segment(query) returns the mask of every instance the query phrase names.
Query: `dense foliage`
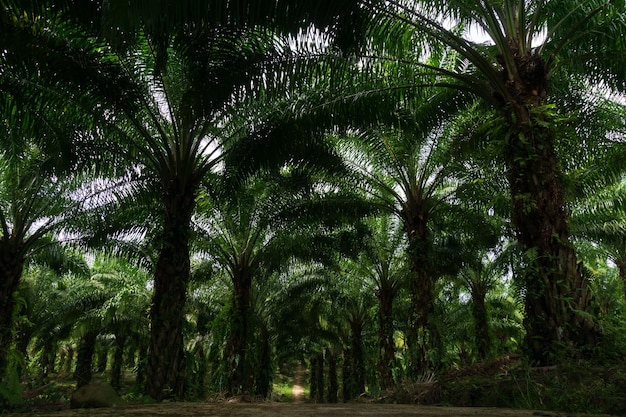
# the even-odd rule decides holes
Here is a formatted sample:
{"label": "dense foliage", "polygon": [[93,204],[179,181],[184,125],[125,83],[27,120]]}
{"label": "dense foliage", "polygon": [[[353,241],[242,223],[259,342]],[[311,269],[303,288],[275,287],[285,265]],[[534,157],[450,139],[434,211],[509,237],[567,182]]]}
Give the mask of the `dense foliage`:
{"label": "dense foliage", "polygon": [[[532,367],[583,361],[603,370],[623,362],[626,279],[625,173],[626,139],[626,8],[622,1],[419,0],[303,2],[293,1],[156,1],[0,0],[0,402],[8,407],[55,377],[72,376],[78,388],[109,368],[111,386],[126,393],[125,374],[137,377],[129,395],[158,400],[203,398],[209,394],[270,396],[277,374],[291,374],[299,362],[310,372],[310,397],[317,401],[352,400],[366,392],[408,401],[439,401],[446,392],[459,392],[459,369],[487,369],[503,362],[532,374]],[[408,386],[435,381],[434,389],[413,397]],[[496,374],[487,373],[486,387],[500,387]]]}

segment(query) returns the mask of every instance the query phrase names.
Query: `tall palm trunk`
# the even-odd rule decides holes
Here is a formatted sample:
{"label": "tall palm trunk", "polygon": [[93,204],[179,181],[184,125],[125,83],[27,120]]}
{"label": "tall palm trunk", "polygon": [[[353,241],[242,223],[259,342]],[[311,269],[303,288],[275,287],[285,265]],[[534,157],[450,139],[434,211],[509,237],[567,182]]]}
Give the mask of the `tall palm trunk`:
{"label": "tall palm trunk", "polygon": [[395,344],[393,336],[393,303],[396,292],[394,288],[383,286],[376,291],[376,295],[378,299],[378,305],[379,327],[378,331],[379,345],[378,372],[380,381],[381,389],[385,390],[394,388],[394,384],[392,370],[395,366]]}
{"label": "tall palm trunk", "polygon": [[474,329],[477,351],[479,360],[485,360],[490,356],[491,350],[491,338],[489,328],[488,316],[486,302],[486,289],[484,284],[480,282],[474,282],[471,286],[471,306],[474,325]]}
{"label": "tall palm trunk", "polygon": [[311,366],[311,373],[310,396],[311,400],[313,400],[317,403],[324,403],[324,394],[325,390],[324,381],[324,353],[317,353],[312,356],[310,360]]}
{"label": "tall palm trunk", "polygon": [[18,288],[19,283],[22,276],[24,261],[21,249],[21,244],[5,236],[4,240],[0,241],[0,384],[4,379],[7,371],[9,350],[12,342],[13,324],[13,315],[15,304],[14,295]]}
{"label": "tall palm trunk", "polygon": [[408,249],[411,268],[409,287],[411,298],[411,309],[409,317],[409,325],[407,338],[409,353],[409,362],[407,370],[408,376],[414,379],[428,369],[426,356],[430,341],[429,319],[434,307],[433,292],[435,283],[431,273],[429,232],[427,227],[428,215],[425,210],[406,210],[402,213],[409,244]]}
{"label": "tall palm trunk", "polygon": [[190,275],[189,245],[191,216],[195,207],[195,188],[184,184],[182,180],[174,178],[166,186],[163,198],[164,208],[164,226],[162,247],[157,261],[154,279],[154,290],[151,314],[151,336],[146,375],[146,393],[158,401],[168,397],[182,399],[184,392],[185,370],[185,361],[182,329],[183,325],[187,286]]}
{"label": "tall palm trunk", "polygon": [[249,313],[251,306],[252,275],[243,269],[239,275],[233,278],[233,296],[232,301],[231,332],[227,350],[229,375],[228,388],[230,396],[245,393],[251,393],[251,385],[246,353],[248,342],[248,335]]}
{"label": "tall palm trunk", "polygon": [[360,316],[349,319],[350,333],[350,350],[352,366],[351,370],[352,372],[351,378],[354,390],[352,393],[354,398],[365,392],[365,376],[366,372],[365,367],[365,361],[363,341],[364,318]]}
{"label": "tall palm trunk", "polygon": [[81,339],[78,349],[78,353],[76,367],[74,374],[77,388],[87,385],[91,380],[92,374],[93,360],[98,332],[93,331],[88,331]]}
{"label": "tall palm trunk", "polygon": [[328,368],[328,384],[327,403],[337,403],[338,397],[338,387],[337,362],[337,356],[332,352],[330,348],[327,348],[325,356],[327,360]]}
{"label": "tall palm trunk", "polygon": [[527,342],[531,359],[543,364],[553,362],[561,353],[560,348],[576,348],[595,341],[596,334],[593,322],[574,311],[590,312],[590,298],[587,284],[578,268],[576,254],[570,240],[568,225],[569,214],[566,208],[565,190],[555,151],[554,128],[546,121],[547,115],[544,110],[547,80],[542,58],[531,54],[522,56],[514,54],[517,78],[509,76],[507,102],[504,111],[511,127],[505,150],[511,196],[513,204],[512,220],[516,228],[517,238],[527,255],[524,276],[526,295],[525,305]]}

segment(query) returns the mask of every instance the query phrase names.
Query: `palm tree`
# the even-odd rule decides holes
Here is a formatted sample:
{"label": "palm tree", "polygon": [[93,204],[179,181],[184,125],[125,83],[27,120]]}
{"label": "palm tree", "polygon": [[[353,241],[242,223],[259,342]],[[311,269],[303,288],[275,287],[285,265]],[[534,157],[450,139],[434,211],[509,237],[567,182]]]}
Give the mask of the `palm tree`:
{"label": "palm tree", "polygon": [[445,120],[455,112],[458,104],[453,99],[463,100],[458,96],[444,94],[435,95],[429,102],[419,102],[396,110],[402,117],[396,119],[399,128],[387,127],[382,124],[370,128],[357,137],[343,137],[338,146],[345,152],[346,158],[363,178],[358,182],[363,184],[364,191],[372,195],[377,203],[400,220],[408,243],[406,251],[410,265],[410,277],[407,284],[411,295],[412,308],[410,312],[408,342],[411,350],[410,371],[418,375],[427,368],[426,351],[430,342],[429,327],[429,317],[432,311],[434,298],[433,289],[439,274],[433,262],[432,219],[448,204],[457,182],[450,174],[455,167],[452,163],[446,138],[438,136],[438,132],[445,126]]}
{"label": "palm tree", "polygon": [[382,217],[371,220],[371,243],[365,247],[362,255],[355,261],[345,261],[356,278],[363,280],[363,285],[367,287],[372,286],[377,299],[378,307],[378,376],[381,389],[386,390],[394,388],[393,371],[396,367],[394,330],[393,319],[394,321],[393,304],[401,288],[405,284],[408,273],[404,238],[405,234],[401,224],[394,224],[394,217]]}
{"label": "palm tree", "polygon": [[84,177],[76,172],[71,176],[76,160],[72,146],[66,146],[69,137],[76,134],[81,115],[68,106],[65,113],[57,115],[51,113],[51,107],[57,104],[56,97],[35,92],[29,85],[28,73],[11,72],[11,67],[7,64],[0,85],[0,114],[2,118],[2,128],[0,132],[0,309],[0,381],[4,376],[9,347],[12,341],[15,295],[20,283],[26,262],[34,254],[52,243],[51,233],[58,231],[70,219],[81,211],[81,202],[75,199],[74,193]]}
{"label": "palm tree", "polygon": [[[294,160],[290,165],[282,167],[279,173],[263,171],[255,175],[249,176],[239,183],[208,190],[199,199],[203,215],[196,221],[203,234],[200,246],[229,276],[232,283],[230,338],[227,349],[229,375],[229,394],[252,393],[251,371],[246,355],[248,342],[251,332],[249,325],[253,304],[254,284],[259,285],[286,266],[288,261],[293,258],[321,261],[332,259],[335,252],[341,249],[340,244],[348,242],[349,230],[341,224],[347,220],[353,221],[369,211],[367,204],[355,199],[353,194],[331,189],[336,185],[324,178],[328,176],[328,165],[321,170],[306,162],[299,166]],[[305,148],[323,158],[323,147],[314,144]],[[340,162],[330,153],[324,158]],[[314,191],[326,187],[330,190],[325,192]],[[332,176],[338,175],[339,170],[333,169]],[[328,224],[338,229],[329,231]]]}
{"label": "palm tree", "polygon": [[[49,317],[55,315],[55,308],[59,307],[58,302],[64,295],[63,276],[67,274],[85,278],[89,276],[89,268],[82,254],[53,240],[46,239],[47,243],[43,248],[28,259],[25,268],[23,278],[18,289],[24,308],[18,313],[26,320],[19,320],[19,324],[15,330],[17,335],[15,342],[18,350],[22,355],[25,362],[28,362],[28,347],[33,338],[38,336]],[[43,342],[42,363],[40,369],[40,376],[45,378],[50,370],[48,364],[53,366],[53,362],[47,359],[53,359],[59,339],[52,337]]]}
{"label": "palm tree", "polygon": [[[416,88],[420,82],[469,91],[483,100],[495,111],[489,139],[499,150],[502,160],[506,163],[512,207],[512,217],[518,239],[527,254],[524,282],[526,290],[527,341],[532,359],[545,364],[556,358],[554,350],[563,345],[579,346],[596,343],[597,331],[587,315],[575,311],[589,311],[589,299],[584,280],[577,268],[576,255],[569,238],[567,200],[557,148],[560,110],[554,105],[570,92],[568,78],[584,79],[588,88],[602,84],[616,91],[625,91],[623,40],[626,29],[620,7],[612,2],[594,1],[577,2],[557,1],[446,1],[426,2],[397,0],[386,2],[364,2],[373,13],[372,36],[386,46],[386,51],[393,53],[395,45],[408,38],[415,45],[427,44],[432,54],[444,53],[449,66],[434,66],[409,56],[387,56],[405,67],[414,67],[417,81],[410,84]],[[482,44],[469,38],[466,33],[477,27],[489,39]]]}
{"label": "palm tree", "polygon": [[[3,10],[2,21],[10,30],[3,33],[3,39],[12,52],[25,48],[18,56],[38,57],[42,51],[47,58],[45,63],[35,60],[44,79],[82,105],[85,111],[95,115],[103,129],[110,129],[109,142],[101,150],[136,166],[129,169],[127,164],[108,165],[116,171],[131,172],[124,178],[133,179],[133,173],[140,172],[158,198],[160,209],[161,239],[154,271],[154,291],[147,393],[157,399],[164,398],[166,390],[176,397],[182,397],[184,376],[183,343],[181,330],[186,288],[189,277],[189,228],[199,184],[211,171],[218,169],[230,146],[250,129],[264,129],[268,126],[257,115],[264,112],[258,103],[246,112],[241,105],[269,81],[271,73],[263,68],[279,51],[274,34],[258,25],[261,21],[280,25],[283,30],[299,30],[302,16],[315,16],[319,24],[330,26],[346,18],[337,18],[337,13],[316,13],[317,7],[294,6],[288,3],[266,4],[261,8],[230,9],[230,4],[197,2],[191,9],[174,7],[160,2],[145,8],[133,9],[136,13],[120,13],[115,4],[92,4],[75,8],[73,4],[52,1],[33,6],[7,1]],[[155,28],[152,12],[157,9],[163,12],[168,9],[168,18]],[[40,19],[44,31],[32,33],[33,19]],[[335,10],[337,2],[329,2],[329,10]],[[111,28],[122,29],[117,34]]]}

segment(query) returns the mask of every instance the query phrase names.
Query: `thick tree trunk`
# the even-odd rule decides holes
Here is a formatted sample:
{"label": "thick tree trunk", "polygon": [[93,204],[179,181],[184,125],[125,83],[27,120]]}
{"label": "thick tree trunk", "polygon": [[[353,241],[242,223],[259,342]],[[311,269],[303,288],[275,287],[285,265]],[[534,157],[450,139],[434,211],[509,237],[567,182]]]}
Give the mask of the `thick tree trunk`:
{"label": "thick tree trunk", "polygon": [[237,277],[233,277],[233,292],[231,318],[231,331],[227,351],[227,361],[229,373],[228,388],[228,395],[251,394],[252,387],[250,371],[247,357],[248,339],[249,315],[251,304],[252,276],[243,267]]}
{"label": "thick tree trunk", "polygon": [[13,316],[15,304],[14,295],[18,288],[22,276],[24,261],[21,249],[21,244],[5,237],[0,242],[0,384],[2,384],[6,376],[10,348],[13,341]]}
{"label": "thick tree trunk", "polygon": [[189,246],[191,217],[195,206],[195,191],[186,187],[174,178],[167,184],[163,199],[164,207],[164,226],[161,250],[157,261],[154,279],[154,289],[151,313],[151,334],[146,379],[146,393],[158,401],[167,398],[182,399],[184,394],[185,372],[185,360],[182,329],[183,325],[187,286],[190,275],[190,259]]}
{"label": "thick tree trunk", "polygon": [[542,58],[532,55],[523,57],[515,56],[520,79],[513,79],[506,84],[509,88],[508,104],[504,111],[510,125],[505,151],[511,197],[513,205],[512,220],[516,228],[517,238],[525,253],[524,280],[526,294],[525,305],[525,325],[530,358],[538,363],[547,364],[563,357],[564,350],[576,349],[588,344],[595,344],[597,333],[594,322],[575,311],[591,312],[589,287],[578,268],[576,254],[570,240],[568,225],[569,214],[566,208],[565,189],[555,150],[553,123],[545,112],[546,82]]}
{"label": "thick tree trunk", "polygon": [[427,352],[431,344],[431,335],[429,329],[429,320],[434,308],[434,298],[433,294],[435,281],[432,274],[430,255],[430,240],[428,228],[428,213],[426,209],[419,208],[421,204],[413,203],[410,207],[415,206],[415,208],[403,211],[403,220],[409,244],[408,251],[411,267],[409,287],[411,298],[411,309],[409,317],[409,324],[407,337],[409,361],[407,371],[409,378],[415,379],[429,368],[427,357]]}
{"label": "thick tree trunk", "polygon": [[91,381],[92,375],[93,358],[95,349],[98,332],[88,331],[81,339],[79,344],[76,368],[74,373],[77,389],[87,384]]}
{"label": "thick tree trunk", "polygon": [[393,389],[394,383],[392,371],[395,366],[395,343],[393,335],[394,331],[393,324],[393,302],[397,291],[392,287],[381,287],[375,292],[378,299],[378,309],[379,325],[378,334],[379,340],[378,371],[381,389],[386,390]]}
{"label": "thick tree trunk", "polygon": [[509,124],[505,139],[505,153],[512,204],[512,221],[516,228],[517,239],[525,253],[523,280],[525,291],[525,325],[529,355],[532,360],[542,364],[548,364],[563,356],[564,350],[577,349],[587,344],[595,344],[598,333],[592,320],[575,311],[591,312],[590,297],[587,284],[578,268],[575,251],[570,241],[568,226],[569,214],[566,208],[565,189],[555,150],[555,124],[547,104],[548,69],[542,57],[519,46],[511,38],[508,45],[513,60],[500,59],[501,75],[506,88],[493,95],[500,100],[499,108]]}

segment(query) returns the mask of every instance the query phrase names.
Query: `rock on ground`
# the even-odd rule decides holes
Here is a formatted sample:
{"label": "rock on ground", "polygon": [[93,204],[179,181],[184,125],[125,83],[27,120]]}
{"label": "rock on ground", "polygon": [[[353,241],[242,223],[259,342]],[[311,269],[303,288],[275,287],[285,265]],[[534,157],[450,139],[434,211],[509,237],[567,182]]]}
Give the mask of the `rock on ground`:
{"label": "rock on ground", "polygon": [[97,382],[93,382],[80,388],[72,394],[70,401],[71,408],[106,408],[121,405],[122,400],[115,390],[107,383]]}

